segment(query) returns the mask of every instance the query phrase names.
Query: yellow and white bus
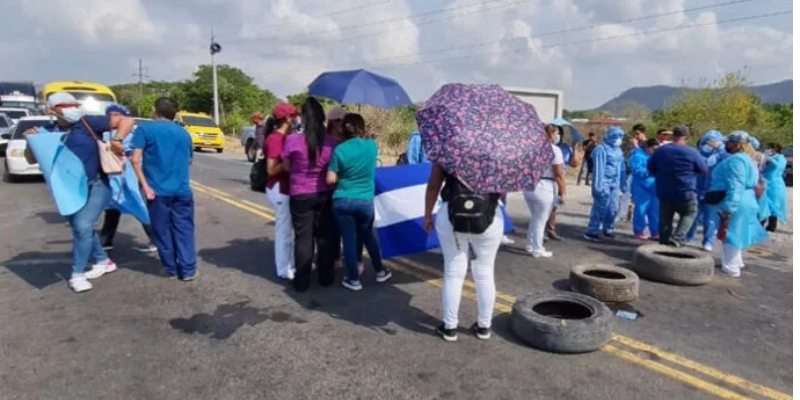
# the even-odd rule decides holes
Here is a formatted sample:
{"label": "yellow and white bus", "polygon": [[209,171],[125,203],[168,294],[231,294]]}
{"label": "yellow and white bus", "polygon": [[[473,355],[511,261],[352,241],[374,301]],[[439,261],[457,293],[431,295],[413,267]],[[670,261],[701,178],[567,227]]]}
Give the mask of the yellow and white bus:
{"label": "yellow and white bus", "polygon": [[80,81],[56,81],[45,84],[42,90],[43,102],[46,104],[48,96],[56,92],[67,92],[73,95],[78,101],[87,114],[98,115],[104,114],[107,106],[112,103],[116,103],[116,97],[112,90],[108,87],[97,83]]}

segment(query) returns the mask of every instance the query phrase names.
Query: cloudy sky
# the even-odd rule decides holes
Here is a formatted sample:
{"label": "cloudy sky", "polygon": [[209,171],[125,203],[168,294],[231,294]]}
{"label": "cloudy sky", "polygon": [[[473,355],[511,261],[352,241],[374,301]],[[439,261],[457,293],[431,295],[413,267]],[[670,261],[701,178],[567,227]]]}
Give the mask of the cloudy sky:
{"label": "cloudy sky", "polygon": [[792,15],[752,18],[793,9],[791,0],[351,0],[347,1],[299,0],[4,0],[0,39],[0,80],[32,80],[40,84],[51,80],[80,79],[112,84],[135,81],[136,61],[141,58],[152,80],[188,79],[198,64],[209,63],[208,44],[212,28],[223,48],[217,62],[237,66],[255,78],[256,82],[282,96],[303,90],[316,75],[325,70],[367,68],[400,80],[415,101],[422,101],[445,82],[488,82],[511,86],[564,90],[567,109],[593,108],[632,86],[696,84],[729,71],[745,71],[750,82],[767,83],[792,78]]}

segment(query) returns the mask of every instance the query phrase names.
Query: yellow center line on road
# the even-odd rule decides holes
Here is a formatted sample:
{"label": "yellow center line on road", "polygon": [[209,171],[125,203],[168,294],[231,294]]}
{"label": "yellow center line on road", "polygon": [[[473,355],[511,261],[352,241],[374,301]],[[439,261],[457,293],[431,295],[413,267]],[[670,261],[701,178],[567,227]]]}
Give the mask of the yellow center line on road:
{"label": "yellow center line on road", "polygon": [[739,400],[748,399],[748,398],[705,381],[696,378],[685,373],[651,360],[642,358],[635,354],[631,353],[610,345],[606,345],[601,348],[601,351],[667,376],[680,381],[723,399]]}
{"label": "yellow center line on road", "polygon": [[[740,377],[722,372],[716,369],[663,350],[649,344],[617,334],[612,334],[612,341],[645,353],[653,354],[672,363],[708,376],[725,383],[764,397],[777,400],[792,399],[791,395],[786,394],[752,382]],[[606,353],[662,374],[724,399],[748,399],[722,387],[668,366],[607,344],[600,350]],[[192,185],[197,191],[273,222],[274,214],[266,207],[244,200],[238,200],[232,195],[217,189],[191,181]],[[408,259],[401,260],[387,260],[386,264],[394,269],[402,271],[436,287],[442,288],[443,282],[441,271]],[[510,313],[513,305],[517,300],[515,296],[497,291],[495,309],[501,313]],[[476,299],[474,282],[465,279],[462,296],[474,300]]]}

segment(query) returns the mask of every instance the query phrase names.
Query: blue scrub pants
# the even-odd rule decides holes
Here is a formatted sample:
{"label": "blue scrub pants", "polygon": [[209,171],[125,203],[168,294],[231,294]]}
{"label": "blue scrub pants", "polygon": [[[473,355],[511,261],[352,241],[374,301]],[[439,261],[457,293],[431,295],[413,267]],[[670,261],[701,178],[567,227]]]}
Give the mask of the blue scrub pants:
{"label": "blue scrub pants", "polygon": [[148,202],[148,208],[155,245],[158,249],[160,260],[167,273],[172,276],[177,276],[182,279],[193,277],[196,273],[194,206],[193,195],[190,193],[185,195],[175,196],[156,196],[154,200]]}
{"label": "blue scrub pants", "polygon": [[658,199],[656,196],[643,196],[640,198],[634,198],[633,221],[633,231],[635,235],[640,235],[644,233],[645,228],[649,228],[649,232],[651,236],[656,237],[659,235],[659,221],[660,207]]}
{"label": "blue scrub pants", "polygon": [[620,192],[619,188],[614,188],[609,191],[601,193],[593,192],[594,200],[591,211],[589,223],[586,233],[595,236],[600,234],[601,232],[612,233],[614,229],[614,225],[618,210],[620,199]]}

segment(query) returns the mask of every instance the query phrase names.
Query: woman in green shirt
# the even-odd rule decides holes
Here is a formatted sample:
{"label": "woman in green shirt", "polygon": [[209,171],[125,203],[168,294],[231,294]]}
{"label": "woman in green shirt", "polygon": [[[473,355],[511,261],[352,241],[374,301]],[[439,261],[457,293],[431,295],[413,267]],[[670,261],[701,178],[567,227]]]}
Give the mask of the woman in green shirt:
{"label": "woman in green shirt", "polygon": [[327,171],[327,183],[336,186],[333,196],[333,213],[342,237],[344,261],[348,272],[342,284],[347,288],[356,291],[361,290],[357,263],[359,243],[363,243],[371,259],[376,275],[376,281],[380,283],[388,281],[392,276],[391,272],[382,265],[379,243],[374,229],[374,203],[376,159],[378,150],[375,140],[365,138],[365,123],[362,115],[351,113],[345,115],[342,122],[344,141],[339,144],[334,151]]}

